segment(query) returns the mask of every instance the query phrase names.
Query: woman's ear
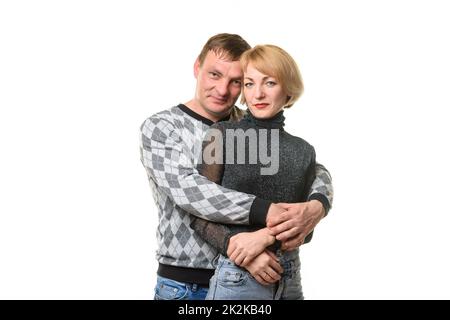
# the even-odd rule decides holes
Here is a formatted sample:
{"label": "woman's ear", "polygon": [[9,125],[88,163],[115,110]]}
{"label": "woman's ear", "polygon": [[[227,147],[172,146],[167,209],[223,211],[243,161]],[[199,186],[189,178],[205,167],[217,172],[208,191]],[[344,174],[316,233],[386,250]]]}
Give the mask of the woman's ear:
{"label": "woman's ear", "polygon": [[291,100],[292,96],[287,96],[286,103],[283,107],[283,109],[288,108],[290,108],[292,105]]}

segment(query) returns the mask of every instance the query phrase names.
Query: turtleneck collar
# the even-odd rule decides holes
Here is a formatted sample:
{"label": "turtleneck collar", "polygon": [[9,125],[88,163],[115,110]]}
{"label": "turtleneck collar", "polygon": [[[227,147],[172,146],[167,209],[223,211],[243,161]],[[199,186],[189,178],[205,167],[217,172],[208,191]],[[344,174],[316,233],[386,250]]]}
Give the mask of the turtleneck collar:
{"label": "turtleneck collar", "polygon": [[260,127],[270,129],[283,129],[285,117],[283,116],[284,111],[280,111],[274,116],[270,118],[264,119],[257,118],[253,116],[249,109],[248,111],[247,109],[247,113],[244,117],[243,120],[258,127]]}

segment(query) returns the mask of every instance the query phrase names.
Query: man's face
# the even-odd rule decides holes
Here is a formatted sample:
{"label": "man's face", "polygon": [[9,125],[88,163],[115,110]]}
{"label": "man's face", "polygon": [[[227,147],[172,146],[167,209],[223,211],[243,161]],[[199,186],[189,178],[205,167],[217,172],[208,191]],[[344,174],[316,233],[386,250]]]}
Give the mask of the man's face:
{"label": "man's face", "polygon": [[202,67],[197,60],[194,69],[194,73],[197,80],[195,99],[202,109],[215,120],[218,120],[224,116],[226,116],[231,108],[235,103],[240,94],[243,74],[239,61],[230,61],[225,58],[218,55],[212,51],[209,51],[205,58]]}

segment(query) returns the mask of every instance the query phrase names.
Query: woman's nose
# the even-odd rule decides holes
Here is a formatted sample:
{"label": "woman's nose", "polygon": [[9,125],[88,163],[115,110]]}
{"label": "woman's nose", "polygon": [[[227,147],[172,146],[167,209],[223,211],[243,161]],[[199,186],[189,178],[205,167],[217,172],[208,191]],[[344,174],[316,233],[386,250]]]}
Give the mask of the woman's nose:
{"label": "woman's nose", "polygon": [[264,92],[263,88],[260,86],[256,86],[255,91],[255,98],[259,99],[264,98],[265,95]]}

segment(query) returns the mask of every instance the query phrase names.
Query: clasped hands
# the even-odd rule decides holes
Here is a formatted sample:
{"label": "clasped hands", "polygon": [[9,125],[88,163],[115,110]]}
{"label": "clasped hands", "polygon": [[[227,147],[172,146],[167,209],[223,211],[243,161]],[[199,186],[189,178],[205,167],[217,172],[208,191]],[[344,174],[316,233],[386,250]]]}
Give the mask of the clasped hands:
{"label": "clasped hands", "polygon": [[266,249],[278,239],[282,244],[281,249],[285,251],[293,250],[303,244],[304,239],[314,228],[323,217],[325,213],[323,206],[319,201],[315,200],[301,203],[284,203],[272,204],[269,209],[266,220],[266,228],[261,229],[254,232],[245,232],[234,235],[230,239],[227,254],[230,259],[236,264],[247,269],[257,281],[264,285],[266,285],[277,282],[281,277],[283,270],[276,255]]}

